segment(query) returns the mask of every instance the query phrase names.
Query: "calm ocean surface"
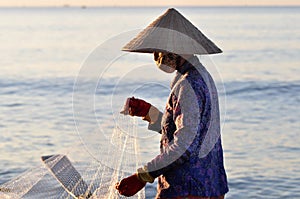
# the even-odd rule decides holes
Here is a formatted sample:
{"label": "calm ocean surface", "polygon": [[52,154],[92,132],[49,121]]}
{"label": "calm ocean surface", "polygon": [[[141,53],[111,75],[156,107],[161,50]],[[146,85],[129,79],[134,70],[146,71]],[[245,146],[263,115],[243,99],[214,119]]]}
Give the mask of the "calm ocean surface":
{"label": "calm ocean surface", "polygon": [[[217,44],[224,52],[223,54],[200,58],[214,76],[220,90],[222,117],[225,121],[222,131],[222,138],[230,191],[227,195],[227,199],[246,198],[271,198],[300,198],[300,140],[299,136],[300,98],[300,7],[264,7],[260,8],[250,7],[204,7],[200,8],[177,8],[180,12]],[[82,69],[89,60],[97,60],[92,55],[104,43],[112,44],[115,38],[131,38],[135,35],[127,36],[126,32],[144,28],[158,16],[164,12],[165,8],[0,8],[0,141],[0,184],[7,182],[27,170],[41,165],[40,156],[46,154],[67,153],[73,161],[83,161],[92,154],[101,156],[102,151],[95,151],[93,145],[102,144],[92,132],[94,118],[83,112],[82,118],[74,121],[74,98],[73,87],[77,76],[82,73]],[[106,60],[110,67],[99,64],[95,75],[99,76],[97,85],[95,109],[97,118],[101,123],[100,127],[109,133],[113,126],[109,120],[119,109],[127,96],[136,95],[163,109],[169,91],[167,87],[173,76],[158,73],[150,55],[126,55],[123,61],[121,52],[112,45],[105,51],[109,55],[117,52],[116,57],[104,56],[98,59]],[[159,137],[142,127],[143,135],[151,135],[148,142],[143,143],[142,150],[143,161],[150,160],[158,153]],[[155,184],[146,188],[146,198],[152,198],[155,194]],[[83,125],[85,132],[81,132],[74,126],[77,122]],[[81,141],[88,145],[89,152],[82,146]],[[142,68],[144,63],[153,65],[148,67]],[[135,64],[142,67],[132,69]]]}

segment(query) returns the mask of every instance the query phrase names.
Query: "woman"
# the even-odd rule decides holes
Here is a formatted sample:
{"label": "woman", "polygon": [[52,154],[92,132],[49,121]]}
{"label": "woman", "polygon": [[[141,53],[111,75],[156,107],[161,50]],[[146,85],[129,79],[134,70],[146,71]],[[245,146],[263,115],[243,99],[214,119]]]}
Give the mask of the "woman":
{"label": "woman", "polygon": [[[135,194],[145,186],[147,182],[151,183],[158,177],[158,186],[156,199],[177,198],[220,199],[228,192],[227,179],[223,161],[223,153],[220,132],[220,123],[217,91],[213,80],[210,75],[194,54],[210,54],[222,52],[196,28],[174,9],[169,9],[165,14],[160,17],[149,26],[127,45],[122,49],[133,52],[150,52],[154,53],[154,59],[158,67],[163,71],[169,73],[173,72],[177,69],[177,73],[171,85],[171,90],[164,113],[159,112],[155,107],[143,100],[130,97],[127,101],[128,108],[122,113],[127,113],[133,116],[140,116],[149,122],[149,129],[158,131],[162,134],[161,139],[161,153],[134,174],[124,179],[115,186],[121,195],[130,196]],[[157,39],[165,38],[165,42],[155,42]],[[185,24],[186,28],[181,26],[176,27],[176,24]],[[195,47],[194,42],[200,43],[200,45]],[[190,36],[185,39],[185,35]]]}

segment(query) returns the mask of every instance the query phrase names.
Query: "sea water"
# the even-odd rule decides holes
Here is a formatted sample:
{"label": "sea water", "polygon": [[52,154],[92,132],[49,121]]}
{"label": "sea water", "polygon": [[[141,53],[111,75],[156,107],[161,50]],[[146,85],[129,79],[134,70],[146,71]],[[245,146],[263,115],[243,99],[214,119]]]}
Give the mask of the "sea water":
{"label": "sea water", "polygon": [[[113,45],[102,55],[96,54],[102,60],[107,59],[104,65],[93,66],[98,75],[92,101],[95,112],[91,113],[84,109],[86,104],[75,104],[81,95],[76,95],[76,88],[85,95],[89,88],[89,81],[75,85],[81,80],[82,70],[96,50],[124,35],[130,39],[130,34],[145,27],[167,8],[64,8],[0,8],[0,68],[0,184],[7,182],[27,170],[41,165],[40,156],[47,154],[68,154],[73,161],[83,162],[93,158],[100,159],[106,152],[99,150],[99,145],[109,145],[94,132],[100,129],[103,135],[109,135],[119,123],[115,120],[126,98],[134,95],[150,102],[163,110],[169,91],[169,83],[173,76],[160,73],[155,67],[151,55],[125,55],[113,48],[123,46]],[[209,57],[200,55],[201,60],[213,74],[219,89],[222,114],[222,141],[230,191],[226,198],[300,198],[299,124],[300,80],[299,75],[300,55],[300,7],[182,7],[177,9],[221,48],[225,53]],[[159,135],[149,131],[143,121],[137,119],[140,124],[138,130],[143,141],[140,149],[143,162],[149,161],[159,153]],[[146,198],[154,198],[156,182],[146,187]],[[77,110],[81,113],[78,119]],[[115,57],[109,57],[115,53]]]}

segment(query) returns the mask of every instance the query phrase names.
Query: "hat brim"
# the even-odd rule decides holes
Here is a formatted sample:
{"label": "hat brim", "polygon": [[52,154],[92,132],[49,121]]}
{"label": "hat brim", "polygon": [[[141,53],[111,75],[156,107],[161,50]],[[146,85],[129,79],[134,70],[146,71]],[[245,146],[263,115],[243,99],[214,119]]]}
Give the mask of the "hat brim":
{"label": "hat brim", "polygon": [[144,53],[149,53],[165,51],[180,54],[197,54],[201,55],[206,54],[213,54],[222,53],[222,50],[218,47],[199,30],[189,21],[184,17],[175,9],[169,9],[168,11],[153,22],[122,48],[123,51],[135,52]]}

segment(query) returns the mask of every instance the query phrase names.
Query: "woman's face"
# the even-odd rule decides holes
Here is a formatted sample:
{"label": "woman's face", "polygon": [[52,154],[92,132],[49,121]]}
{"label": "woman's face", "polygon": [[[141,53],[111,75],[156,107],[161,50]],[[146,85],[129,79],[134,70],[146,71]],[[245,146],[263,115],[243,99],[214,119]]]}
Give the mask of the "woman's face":
{"label": "woman's face", "polygon": [[167,73],[171,73],[174,72],[177,66],[177,62],[179,55],[171,53],[159,52],[154,52],[154,59],[158,68]]}

